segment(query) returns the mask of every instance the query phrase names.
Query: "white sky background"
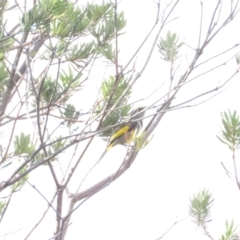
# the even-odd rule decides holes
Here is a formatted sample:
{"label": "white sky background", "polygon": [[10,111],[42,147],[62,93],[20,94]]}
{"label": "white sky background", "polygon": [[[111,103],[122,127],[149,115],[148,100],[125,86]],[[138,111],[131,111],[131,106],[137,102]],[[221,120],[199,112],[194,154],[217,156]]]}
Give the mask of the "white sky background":
{"label": "white sky background", "polygon": [[[240,98],[239,89],[239,74],[220,95],[201,105],[167,113],[154,133],[154,137],[149,145],[143,149],[130,169],[121,177],[105,189],[90,199],[74,213],[67,235],[67,240],[74,239],[93,240],[97,239],[112,240],[132,239],[145,240],[154,240],[165,232],[176,220],[186,218],[188,211],[189,197],[205,187],[212,191],[215,198],[215,202],[212,214],[213,220],[209,225],[213,238],[218,239],[224,230],[225,220],[235,219],[239,224],[240,196],[235,183],[227,177],[220,163],[222,162],[231,169],[231,151],[217,140],[216,135],[220,133],[221,123],[220,112],[228,109],[237,110],[240,114],[239,103]],[[39,219],[47,204],[33,188],[27,186],[14,197],[0,230],[0,235],[22,229],[17,232],[6,237],[7,240],[23,239]],[[125,34],[120,38],[120,63],[124,65],[149,31],[156,18],[156,7],[153,1],[146,0],[136,1],[122,0],[119,7],[124,10],[128,23]],[[165,33],[169,30],[176,32],[191,46],[196,48],[197,44],[200,18],[200,1],[185,0],[180,2],[170,19],[179,16],[179,18],[166,26],[161,36],[165,38]],[[161,60],[156,49],[148,68],[135,86],[133,99],[147,97],[155,88],[160,86],[169,76],[169,65]],[[181,92],[178,102],[186,100],[200,92],[214,88],[218,82],[226,80],[238,66],[233,60],[227,65],[203,77]],[[239,42],[239,17],[206,48],[206,55],[201,59],[206,59],[230,47]],[[174,227],[163,239],[168,240],[173,239],[196,240],[205,238],[201,232],[187,219]],[[96,172],[92,174],[89,183],[94,181],[96,176],[103,176],[121,162],[125,153],[124,147],[118,145],[108,153]],[[42,167],[33,172],[29,179],[50,201],[53,184],[52,179],[46,167]],[[55,213],[50,210],[48,216],[49,221],[44,221],[29,239],[38,240],[47,240],[52,236],[55,229]],[[106,143],[97,138],[83,161],[96,161],[104,149]],[[105,68],[99,67],[101,74],[92,75],[92,80],[87,87],[86,95],[79,96],[79,102],[83,101],[87,95],[95,93],[98,88],[95,78],[104,77]],[[217,1],[204,1],[204,24],[210,21],[211,13]],[[140,70],[155,34],[147,46],[137,55],[136,70]],[[166,90],[166,83],[155,96],[138,104],[143,105],[151,103]],[[230,8],[229,1],[224,1],[222,13]],[[221,63],[233,56],[232,52],[217,61]],[[187,53],[187,57],[190,61],[194,52],[184,47]],[[210,64],[203,67],[200,72],[205,71],[214,65]],[[183,54],[182,68],[186,67],[186,59]],[[79,181],[75,176],[73,185]],[[0,240],[5,239],[0,236]]]}

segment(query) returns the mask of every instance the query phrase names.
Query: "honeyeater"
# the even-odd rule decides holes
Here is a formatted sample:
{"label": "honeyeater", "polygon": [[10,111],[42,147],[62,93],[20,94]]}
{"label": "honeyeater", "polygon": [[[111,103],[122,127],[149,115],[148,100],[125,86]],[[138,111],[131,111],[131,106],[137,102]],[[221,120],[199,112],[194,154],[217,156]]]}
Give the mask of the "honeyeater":
{"label": "honeyeater", "polygon": [[139,107],[131,112],[129,121],[126,122],[120,125],[120,127],[115,131],[111,137],[107,147],[100,159],[102,159],[106,152],[114,146],[118,144],[123,144],[121,145],[127,144],[131,144],[131,143],[135,138],[141,129],[142,127],[142,119],[140,119],[144,116],[145,112],[146,111],[142,111],[146,108],[144,107]]}
{"label": "honeyeater", "polygon": [[101,160],[108,151],[110,149],[114,146],[118,144],[130,144],[135,138],[138,134],[142,127],[142,118],[146,112],[144,111],[145,107],[139,107],[131,112],[129,120],[122,124],[120,126],[113,134],[110,139],[107,147],[99,159],[91,168],[86,175],[82,182],[85,180],[92,170]]}

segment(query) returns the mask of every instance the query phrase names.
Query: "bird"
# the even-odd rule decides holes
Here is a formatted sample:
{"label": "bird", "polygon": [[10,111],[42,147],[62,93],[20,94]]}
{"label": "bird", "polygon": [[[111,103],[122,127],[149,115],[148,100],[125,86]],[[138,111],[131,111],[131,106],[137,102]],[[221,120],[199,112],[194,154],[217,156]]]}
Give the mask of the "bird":
{"label": "bird", "polygon": [[79,187],[80,188],[85,180],[91,172],[96,165],[99,164],[102,159],[105,155],[110,149],[118,144],[122,144],[122,145],[126,144],[130,145],[134,140],[141,130],[142,126],[142,118],[144,117],[145,113],[144,109],[147,107],[139,107],[137,108],[131,112],[129,120],[120,125],[118,129],[113,133],[105,150],[101,156],[98,160],[90,169],[83,179]]}
{"label": "bird", "polygon": [[129,121],[125,122],[118,127],[111,137],[107,146],[106,149],[102,155],[99,160],[101,160],[104,156],[110,149],[118,144],[125,145],[125,144],[130,145],[134,140],[141,130],[143,124],[141,118],[143,118],[145,114],[145,110],[144,112],[145,107],[139,107],[137,108],[131,112]]}
{"label": "bird", "polygon": [[113,134],[110,139],[110,140],[106,149],[107,151],[111,149],[113,147],[118,144],[122,144],[122,145],[126,144],[130,144],[138,134],[142,128],[142,119],[140,118],[144,117],[145,113],[145,111],[142,111],[146,108],[144,107],[139,107],[137,108],[131,112],[129,121],[122,124],[120,126]]}

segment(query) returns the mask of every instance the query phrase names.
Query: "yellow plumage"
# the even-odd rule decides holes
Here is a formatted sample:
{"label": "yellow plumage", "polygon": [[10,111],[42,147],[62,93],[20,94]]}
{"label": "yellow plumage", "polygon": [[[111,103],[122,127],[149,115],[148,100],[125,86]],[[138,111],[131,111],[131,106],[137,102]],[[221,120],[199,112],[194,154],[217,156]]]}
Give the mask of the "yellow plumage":
{"label": "yellow plumage", "polygon": [[105,152],[106,152],[114,146],[118,144],[123,144],[127,143],[130,144],[135,137],[137,133],[138,133],[142,126],[142,120],[139,118],[142,118],[144,116],[145,112],[143,111],[144,109],[144,107],[140,107],[131,112],[131,116],[132,116],[129,121],[130,122],[123,123],[120,127],[111,137],[108,145]]}
{"label": "yellow plumage", "polygon": [[122,136],[128,132],[130,126],[128,125],[123,127],[115,133],[113,134],[107,147],[107,151],[108,150],[114,146],[115,144],[116,146],[115,141],[116,139]]}

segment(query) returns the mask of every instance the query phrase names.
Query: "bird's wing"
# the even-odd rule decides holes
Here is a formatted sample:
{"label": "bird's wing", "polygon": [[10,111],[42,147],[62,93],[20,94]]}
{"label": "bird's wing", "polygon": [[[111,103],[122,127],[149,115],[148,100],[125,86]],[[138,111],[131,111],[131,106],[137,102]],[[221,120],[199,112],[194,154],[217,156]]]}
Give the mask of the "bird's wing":
{"label": "bird's wing", "polygon": [[110,140],[110,143],[114,141],[114,140],[118,138],[124,134],[129,131],[130,125],[125,125],[127,126],[122,127],[116,132],[113,134]]}

